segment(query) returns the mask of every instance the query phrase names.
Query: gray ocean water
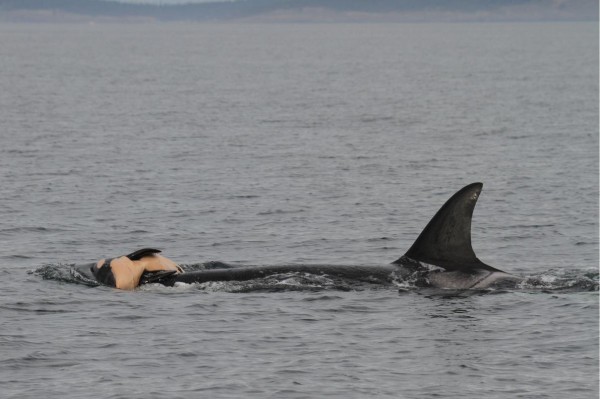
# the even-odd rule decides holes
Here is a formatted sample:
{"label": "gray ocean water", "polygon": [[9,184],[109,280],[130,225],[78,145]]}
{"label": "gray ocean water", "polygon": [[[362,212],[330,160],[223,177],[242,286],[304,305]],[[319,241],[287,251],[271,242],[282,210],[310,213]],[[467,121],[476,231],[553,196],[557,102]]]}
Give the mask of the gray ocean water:
{"label": "gray ocean water", "polygon": [[[327,397],[598,398],[598,23],[522,24],[186,25],[0,25],[0,395],[4,398],[314,398]],[[214,283],[173,287],[147,286],[131,293],[80,284],[70,266],[130,252],[143,247],[156,247],[187,268],[201,268],[203,262],[219,260],[236,265],[294,263],[385,264],[402,256],[443,202],[464,185],[477,181],[485,183],[473,220],[473,247],[482,261],[528,279],[526,286],[509,291],[445,292],[400,285],[342,287],[308,276],[289,276],[246,283]]]}

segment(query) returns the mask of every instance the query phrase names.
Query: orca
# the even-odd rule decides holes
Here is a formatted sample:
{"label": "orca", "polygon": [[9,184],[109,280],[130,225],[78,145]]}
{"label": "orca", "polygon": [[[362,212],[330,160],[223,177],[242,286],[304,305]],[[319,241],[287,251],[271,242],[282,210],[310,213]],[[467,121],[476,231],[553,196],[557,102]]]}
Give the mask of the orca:
{"label": "orca", "polygon": [[423,285],[437,288],[458,289],[480,289],[494,287],[516,286],[522,279],[485,264],[475,256],[471,243],[471,226],[473,211],[483,187],[483,183],[473,183],[466,186],[453,195],[437,212],[405,254],[390,264],[375,266],[347,265],[317,265],[311,264],[223,267],[197,271],[185,272],[173,262],[159,255],[160,250],[146,248],[125,256],[109,260],[102,260],[90,266],[79,268],[80,272],[89,276],[89,271],[99,283],[117,288],[132,289],[142,284],[155,283],[172,286],[178,283],[200,283],[216,281],[245,281],[283,273],[306,273],[359,281],[391,283],[408,279],[417,275],[422,277]]}
{"label": "orca", "polygon": [[184,272],[182,268],[171,260],[159,255],[160,250],[149,248],[144,248],[124,256],[110,259],[102,259],[97,262],[85,266],[79,270],[85,274],[89,271],[91,274],[99,283],[121,289],[130,290],[140,286],[138,285],[157,281],[168,276]]}

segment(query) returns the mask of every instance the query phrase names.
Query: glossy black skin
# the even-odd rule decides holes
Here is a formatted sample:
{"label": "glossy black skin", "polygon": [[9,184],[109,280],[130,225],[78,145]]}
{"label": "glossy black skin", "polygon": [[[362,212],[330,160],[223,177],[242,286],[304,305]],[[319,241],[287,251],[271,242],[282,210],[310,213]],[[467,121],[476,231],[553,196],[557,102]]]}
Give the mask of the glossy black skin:
{"label": "glossy black skin", "polygon": [[[153,282],[171,286],[177,283],[200,283],[214,281],[245,281],[285,273],[309,273],[315,275],[324,275],[358,281],[390,283],[394,281],[402,281],[414,273],[428,273],[429,269],[420,262],[442,268],[434,272],[439,287],[474,288],[477,283],[492,275],[494,283],[500,279],[516,281],[516,277],[507,274],[482,262],[476,257],[471,245],[471,223],[473,211],[482,189],[482,183],[473,183],[461,189],[444,204],[431,220],[405,255],[389,265],[375,266],[345,265],[284,265],[214,268],[177,274],[157,272],[145,275],[140,284]],[[137,258],[161,251],[151,249],[142,249],[127,256]],[[106,282],[94,275],[97,281],[109,285],[110,281]],[[88,274],[83,267],[82,272]]]}
{"label": "glossy black skin", "polygon": [[390,265],[377,266],[329,265],[280,265],[204,270],[171,276],[160,282],[166,285],[172,285],[178,282],[189,283],[215,281],[245,281],[274,274],[295,272],[306,273],[364,281],[371,279],[390,282],[398,278],[402,279],[419,269],[424,270],[419,262],[438,266],[449,272],[454,272],[452,279],[461,279],[461,274],[465,274],[463,280],[473,280],[472,275],[486,271],[485,275],[501,271],[482,262],[476,257],[471,245],[471,223],[473,211],[482,189],[482,183],[473,183],[466,186],[453,195],[438,211],[424,229],[406,254]]}
{"label": "glossy black skin", "polygon": [[173,286],[176,282],[189,283],[200,283],[212,281],[245,281],[254,279],[267,277],[274,274],[291,273],[308,273],[314,275],[324,275],[351,280],[369,282],[377,281],[380,282],[391,282],[398,277],[395,273],[400,273],[402,269],[395,265],[369,266],[345,265],[272,265],[267,266],[237,267],[233,268],[213,269],[182,273],[183,274],[173,275],[161,280],[160,283],[169,286]]}
{"label": "glossy black skin", "polygon": [[93,264],[91,265],[90,270],[98,282],[108,286],[115,287],[116,283],[114,275],[110,266],[112,259],[108,259],[110,260],[105,261],[103,265],[99,268],[95,267],[97,266]]}

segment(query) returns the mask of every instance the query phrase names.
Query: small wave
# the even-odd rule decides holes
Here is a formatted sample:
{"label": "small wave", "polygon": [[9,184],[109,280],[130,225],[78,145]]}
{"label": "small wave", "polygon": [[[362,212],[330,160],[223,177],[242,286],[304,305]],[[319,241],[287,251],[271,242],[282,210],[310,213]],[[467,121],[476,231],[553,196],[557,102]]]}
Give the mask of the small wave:
{"label": "small wave", "polygon": [[4,256],[1,258],[10,260],[13,259],[34,259],[32,258],[34,257],[21,254],[14,254],[10,255]]}
{"label": "small wave", "polygon": [[19,227],[14,227],[2,229],[1,228],[0,233],[16,233],[39,232],[46,232],[50,231],[55,232],[61,232],[65,230],[57,229],[52,229],[42,226],[21,226]]}
{"label": "small wave", "polygon": [[368,237],[367,242],[371,242],[388,241],[392,239],[389,237],[385,237],[385,236],[383,237],[369,238]]}
{"label": "small wave", "polygon": [[[326,276],[297,272],[270,275],[266,277],[245,281],[218,281],[199,283],[185,284],[186,288],[192,286],[201,291],[212,292],[244,293],[269,292],[287,292],[291,291],[316,292],[327,290],[340,291],[346,291],[357,290],[364,289],[364,283],[342,281],[338,279],[333,279]],[[179,287],[179,282],[174,286]]]}
{"label": "small wave", "polygon": [[258,195],[234,195],[236,196],[232,196],[229,198],[238,199],[251,199],[260,198],[260,196]]}
{"label": "small wave", "polygon": [[305,210],[301,209],[290,210],[276,209],[275,210],[271,210],[260,212],[257,213],[257,216],[278,215],[289,214],[295,214],[305,212]]}
{"label": "small wave", "polygon": [[204,270],[213,269],[219,269],[232,268],[236,266],[220,261],[210,261],[208,262],[189,264],[181,264],[180,266],[187,272]]}
{"label": "small wave", "polygon": [[309,297],[302,299],[302,301],[309,302],[317,301],[321,301],[336,300],[343,299],[343,297],[335,295],[319,295],[321,296],[313,297]]}
{"label": "small wave", "polygon": [[529,289],[559,291],[599,291],[599,273],[598,269],[551,269],[547,271],[526,276],[519,286],[520,289]]}
{"label": "small wave", "polygon": [[101,285],[96,281],[88,278],[77,271],[73,264],[46,264],[30,272],[31,273],[39,276],[45,280],[50,280],[68,283],[80,284],[90,286],[96,286]]}

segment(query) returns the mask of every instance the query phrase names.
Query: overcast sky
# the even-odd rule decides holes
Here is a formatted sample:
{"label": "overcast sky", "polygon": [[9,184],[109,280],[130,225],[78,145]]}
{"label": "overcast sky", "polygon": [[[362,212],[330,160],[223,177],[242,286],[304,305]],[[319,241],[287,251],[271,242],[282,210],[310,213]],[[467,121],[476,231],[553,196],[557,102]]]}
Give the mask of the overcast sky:
{"label": "overcast sky", "polygon": [[231,0],[117,0],[117,1],[130,3],[134,3],[157,4],[172,4],[193,3],[215,2],[217,1],[233,1]]}

